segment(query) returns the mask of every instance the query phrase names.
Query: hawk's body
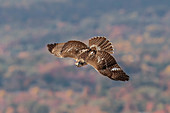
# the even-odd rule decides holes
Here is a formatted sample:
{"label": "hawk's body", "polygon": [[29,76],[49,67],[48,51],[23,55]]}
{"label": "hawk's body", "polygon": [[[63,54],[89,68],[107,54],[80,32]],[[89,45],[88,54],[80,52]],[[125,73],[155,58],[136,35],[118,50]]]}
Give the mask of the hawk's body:
{"label": "hawk's body", "polygon": [[85,44],[79,41],[69,41],[65,43],[60,43],[48,44],[48,50],[53,54],[56,56],[61,58],[66,57],[70,57],[75,59],[76,61],[76,66],[79,67],[89,64],[93,66],[96,70],[105,76],[107,76],[111,79],[116,80],[127,81],[129,80],[129,76],[123,71],[117,63],[113,56],[111,55],[113,52],[113,47],[111,43],[104,37],[95,37],[89,40],[89,47]]}

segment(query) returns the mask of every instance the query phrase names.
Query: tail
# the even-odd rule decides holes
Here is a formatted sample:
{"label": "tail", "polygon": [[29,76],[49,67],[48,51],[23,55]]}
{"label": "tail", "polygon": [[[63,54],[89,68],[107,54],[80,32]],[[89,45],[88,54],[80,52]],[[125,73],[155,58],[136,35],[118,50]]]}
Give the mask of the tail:
{"label": "tail", "polygon": [[109,40],[106,39],[106,37],[98,36],[96,37],[94,37],[89,40],[89,44],[90,48],[94,50],[98,50],[107,52],[111,54],[115,52],[112,51],[114,50],[112,44]]}
{"label": "tail", "polygon": [[60,54],[63,47],[65,43],[55,43],[53,44],[47,44],[47,47],[50,53],[51,53],[58,57],[62,57],[61,54]]}

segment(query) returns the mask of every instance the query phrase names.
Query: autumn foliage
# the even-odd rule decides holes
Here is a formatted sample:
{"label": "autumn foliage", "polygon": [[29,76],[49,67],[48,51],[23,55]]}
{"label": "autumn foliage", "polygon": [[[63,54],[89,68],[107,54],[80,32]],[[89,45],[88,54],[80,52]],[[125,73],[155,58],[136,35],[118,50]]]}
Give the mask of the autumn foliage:
{"label": "autumn foliage", "polygon": [[[149,0],[151,1],[141,0],[132,0],[128,1],[120,0],[86,0],[82,1],[74,0],[17,0],[14,2],[10,0],[0,1],[0,66],[0,113],[170,113],[170,58],[170,12],[169,1]],[[108,37],[114,47],[114,56],[120,65],[130,77],[130,81],[126,82],[113,81],[95,71],[91,66],[87,66],[80,68],[74,67],[74,60],[70,59],[59,59],[49,53],[45,45],[52,42],[64,42],[70,40],[81,40],[87,42],[90,37],[99,35]]]}

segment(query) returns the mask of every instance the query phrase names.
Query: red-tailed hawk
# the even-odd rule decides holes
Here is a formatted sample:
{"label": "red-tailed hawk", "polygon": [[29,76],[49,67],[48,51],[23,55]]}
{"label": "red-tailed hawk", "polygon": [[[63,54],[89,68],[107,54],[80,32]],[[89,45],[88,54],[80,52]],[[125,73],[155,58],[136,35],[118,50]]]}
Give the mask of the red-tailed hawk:
{"label": "red-tailed hawk", "polygon": [[104,37],[97,36],[99,37],[94,37],[89,40],[89,46],[88,46],[82,42],[73,40],[65,43],[60,43],[48,44],[47,46],[49,51],[56,56],[60,58],[63,58],[67,57],[74,58],[76,61],[75,65],[78,67],[80,67],[89,64],[94,67],[97,71],[103,75],[108,77],[113,80],[127,81],[129,80],[129,76],[125,73],[117,63],[113,56],[111,55],[113,52],[113,47],[111,42]]}

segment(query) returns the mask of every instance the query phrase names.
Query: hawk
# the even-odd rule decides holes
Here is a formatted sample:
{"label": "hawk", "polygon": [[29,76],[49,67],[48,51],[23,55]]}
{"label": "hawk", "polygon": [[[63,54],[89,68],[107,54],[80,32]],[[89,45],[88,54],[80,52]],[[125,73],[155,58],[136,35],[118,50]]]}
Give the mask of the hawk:
{"label": "hawk", "polygon": [[98,37],[94,37],[89,40],[89,46],[80,41],[72,40],[65,43],[57,43],[49,44],[47,45],[49,52],[56,56],[57,57],[62,58],[71,57],[69,58],[74,58],[76,61],[75,65],[78,67],[81,67],[88,64],[95,68],[97,71],[103,75],[108,77],[113,80],[120,81],[128,81],[129,79],[129,77],[122,69],[117,63],[115,59],[111,54],[112,54],[114,49],[113,48],[112,44],[108,39],[107,41],[106,37],[96,36]]}

